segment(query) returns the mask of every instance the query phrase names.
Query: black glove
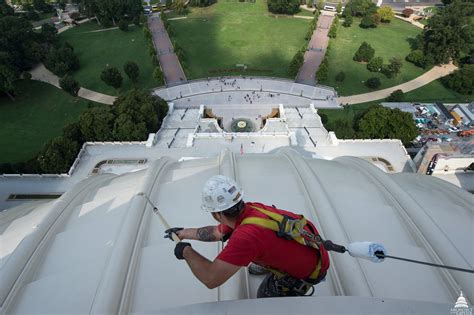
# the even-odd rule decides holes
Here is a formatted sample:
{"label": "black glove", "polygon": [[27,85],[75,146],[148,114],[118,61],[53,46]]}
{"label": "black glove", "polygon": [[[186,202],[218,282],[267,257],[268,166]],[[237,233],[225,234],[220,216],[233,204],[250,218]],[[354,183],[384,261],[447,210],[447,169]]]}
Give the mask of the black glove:
{"label": "black glove", "polygon": [[183,255],[184,249],[188,246],[192,247],[191,246],[191,244],[186,242],[180,242],[176,244],[175,248],[174,253],[177,259],[182,260],[184,259]]}
{"label": "black glove", "polygon": [[164,238],[169,238],[172,242],[173,240],[171,236],[172,232],[173,233],[177,235],[177,232],[181,230],[183,230],[183,228],[181,227],[176,227],[168,229],[163,233],[165,233]]}

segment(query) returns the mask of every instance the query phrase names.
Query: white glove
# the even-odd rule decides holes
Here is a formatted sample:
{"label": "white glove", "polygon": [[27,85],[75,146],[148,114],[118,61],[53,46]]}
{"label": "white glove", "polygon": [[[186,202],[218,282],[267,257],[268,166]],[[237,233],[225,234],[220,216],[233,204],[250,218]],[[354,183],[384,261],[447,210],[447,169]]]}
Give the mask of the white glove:
{"label": "white glove", "polygon": [[355,242],[348,245],[347,249],[350,255],[354,257],[363,258],[371,261],[376,263],[381,262],[385,259],[375,256],[375,252],[382,252],[385,256],[386,251],[383,245],[381,244],[365,241],[367,242]]}

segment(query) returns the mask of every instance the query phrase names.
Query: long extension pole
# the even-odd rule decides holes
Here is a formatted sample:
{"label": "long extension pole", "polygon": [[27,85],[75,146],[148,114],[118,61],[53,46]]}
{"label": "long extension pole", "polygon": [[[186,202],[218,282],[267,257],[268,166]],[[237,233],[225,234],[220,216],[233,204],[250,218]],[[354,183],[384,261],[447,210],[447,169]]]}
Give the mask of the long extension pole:
{"label": "long extension pole", "polygon": [[[153,211],[158,217],[163,225],[166,229],[170,229],[171,228],[167,221],[166,220],[160,212],[158,208],[153,204],[149,198],[144,192],[141,192],[136,195],[145,197],[146,201],[153,207]],[[172,240],[176,243],[178,243],[181,241],[178,236],[174,233],[172,231],[171,236]]]}

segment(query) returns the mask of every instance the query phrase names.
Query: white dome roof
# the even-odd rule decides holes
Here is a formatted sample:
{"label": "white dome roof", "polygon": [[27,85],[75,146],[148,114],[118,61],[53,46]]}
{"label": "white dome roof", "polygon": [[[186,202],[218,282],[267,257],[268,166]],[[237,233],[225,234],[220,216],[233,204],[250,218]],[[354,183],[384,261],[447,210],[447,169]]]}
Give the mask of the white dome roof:
{"label": "white dome roof", "polygon": [[[472,269],[474,264],[472,231],[474,202],[472,195],[444,181],[428,176],[413,174],[386,174],[366,161],[351,157],[343,157],[332,160],[306,159],[294,150],[285,149],[272,154],[236,155],[224,151],[217,157],[179,162],[166,158],[161,158],[142,171],[119,176],[108,174],[88,178],[51,203],[8,210],[0,213],[1,225],[0,297],[1,311],[9,313],[148,313],[197,303],[252,299],[261,279],[242,270],[221,287],[210,291],[193,276],[186,263],[176,260],[173,254],[173,243],[163,238],[164,228],[138,192],[146,192],[172,226],[196,227],[213,224],[212,216],[199,210],[202,186],[211,175],[221,174],[234,178],[246,192],[246,201],[259,201],[301,214],[314,222],[324,238],[346,246],[349,242],[370,240],[383,243],[391,255]],[[442,303],[450,309],[458,296],[458,288],[464,288],[469,300],[473,301],[474,283],[472,275],[387,259],[380,265],[353,258],[346,254],[331,253],[331,267],[326,281],[316,287],[316,298],[331,297],[326,303],[337,303],[337,296],[376,298],[379,302],[385,298],[400,300],[398,313],[407,312],[406,300],[433,303]],[[220,243],[193,242],[193,248],[212,260],[222,248]],[[300,311],[303,303],[294,303],[295,314]],[[318,313],[317,306],[311,312]]]}

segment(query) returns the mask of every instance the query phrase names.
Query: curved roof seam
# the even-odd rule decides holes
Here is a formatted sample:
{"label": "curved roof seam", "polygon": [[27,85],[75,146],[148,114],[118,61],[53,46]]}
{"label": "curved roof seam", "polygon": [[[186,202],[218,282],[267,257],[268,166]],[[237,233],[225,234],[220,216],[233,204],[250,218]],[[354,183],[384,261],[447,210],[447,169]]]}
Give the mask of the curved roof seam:
{"label": "curved roof seam", "polygon": [[[96,187],[101,185],[105,182],[110,180],[115,175],[105,175],[107,176],[92,178],[85,181],[78,187],[72,189],[68,192],[64,194],[57,200],[51,203],[53,208],[46,218],[42,220],[39,226],[48,222],[48,220],[52,220],[48,227],[42,228],[43,232],[41,237],[35,242],[34,249],[24,261],[23,266],[17,274],[15,281],[11,285],[8,293],[5,291],[6,296],[4,297],[1,309],[2,313],[9,313],[19,297],[19,292],[25,285],[29,284],[40,262],[41,257],[43,257],[48,247],[48,243],[57,233],[57,229],[64,217],[66,212],[74,202],[85,197],[83,196],[88,193],[91,187]],[[25,247],[31,244],[23,242],[18,246]],[[6,266],[9,262],[4,265],[4,268],[15,268],[18,266],[8,267]],[[14,251],[20,253],[19,248]],[[61,208],[55,211],[53,210]],[[66,201],[67,203],[63,205]]]}
{"label": "curved roof seam", "polygon": [[[219,167],[219,174],[222,175],[228,176],[232,178],[237,182],[239,182],[238,179],[237,161],[234,153],[227,149],[223,149],[220,154],[218,159]],[[245,290],[247,298],[250,298],[250,292],[249,275],[247,271],[247,267],[245,267],[244,275],[245,285]],[[224,171],[226,169],[222,167],[226,160],[230,164],[228,172]],[[220,302],[221,298],[221,291],[220,286],[217,287],[218,299]],[[218,252],[222,251],[223,247],[223,243],[218,241]]]}
{"label": "curved roof seam", "polygon": [[[118,313],[125,288],[127,285],[126,281],[132,258],[131,256],[138,232],[139,223],[146,209],[146,202],[144,198],[135,195],[131,199],[126,213],[123,218],[123,223],[117,233],[118,237],[116,239],[111,253],[107,260],[107,264],[103,271],[94,296],[91,302],[90,314]],[[146,172],[143,181],[140,186],[140,190],[147,191],[151,181],[156,180],[156,176],[152,176],[152,173],[159,173],[167,165],[171,164],[169,158],[160,159],[151,166]],[[135,236],[132,242],[131,235]],[[141,208],[141,214],[137,213]]]}
{"label": "curved roof seam", "polygon": [[[399,185],[393,179],[381,180],[381,174],[377,174],[378,169],[372,169],[368,167],[369,162],[362,160],[358,160],[351,158],[344,157],[340,159],[346,160],[355,167],[362,171],[367,177],[369,179],[377,182],[385,193],[383,194],[390,198],[394,207],[411,229],[417,235],[418,241],[422,244],[425,251],[434,262],[440,264],[445,264],[424,234],[421,229],[411,216],[412,211],[407,211],[406,207],[401,203],[400,199],[403,199],[404,203],[414,204],[414,200],[411,196],[401,189]],[[450,293],[454,300],[458,294],[457,290],[459,286],[457,282],[447,270],[438,268],[436,271],[449,283]],[[388,189],[387,184],[398,187],[399,193],[404,194],[404,198],[397,198],[392,191]]]}
{"label": "curved roof seam", "polygon": [[[129,314],[132,300],[133,285],[136,281],[137,269],[140,260],[140,256],[139,252],[143,249],[143,241],[148,232],[149,224],[152,213],[146,209],[150,206],[145,201],[144,206],[143,214],[141,217],[131,255],[128,269],[126,273],[125,280],[118,308],[118,313],[123,314]],[[154,178],[153,183],[148,183],[148,186],[152,185],[148,190],[148,195],[151,195],[152,192],[165,172],[170,166],[176,163],[167,158],[165,159],[163,164],[153,177]],[[156,164],[151,167],[157,167]]]}
{"label": "curved roof seam", "polygon": [[[310,196],[308,187],[306,184],[307,179],[303,179],[302,174],[308,174],[312,173],[317,180],[320,180],[317,176],[309,166],[306,160],[299,155],[298,156],[294,150],[282,150],[282,155],[285,156],[290,165],[292,166],[296,173],[299,180],[302,184],[304,189],[306,202],[310,204],[313,208],[313,212],[317,215],[316,210],[317,208],[315,203]],[[364,271],[359,261],[360,260],[356,260],[357,265],[363,277],[364,282],[368,289],[368,293],[372,296],[374,296],[374,291],[370,284]],[[333,203],[329,201],[330,206],[332,213],[336,214],[336,217],[341,228],[344,226],[342,222],[337,214],[337,209],[331,204]],[[329,195],[324,188],[324,186],[320,184],[326,198],[330,201]],[[349,244],[350,238],[346,232],[346,228],[342,228]],[[324,229],[320,225],[318,229],[321,233],[324,238]],[[306,172],[300,172],[300,166],[306,167]],[[343,287],[341,282],[339,282],[337,286]],[[339,275],[336,276],[337,281],[340,281]],[[334,271],[335,275],[338,271]],[[296,161],[298,161],[298,167]]]}
{"label": "curved roof seam", "polygon": [[[108,175],[101,178],[94,178],[85,181],[78,187],[72,189],[63,195],[57,200],[53,202],[53,209],[47,217],[40,222],[39,226],[48,222],[48,220],[52,220],[51,224],[47,227],[40,238],[35,242],[36,244],[34,249],[24,261],[23,266],[17,275],[15,281],[11,284],[10,288],[3,301],[2,306],[2,312],[7,313],[9,312],[10,308],[14,306],[20,294],[17,294],[24,286],[29,284],[31,279],[34,275],[35,270],[48,247],[47,245],[52,238],[56,235],[57,229],[61,219],[65,219],[63,216],[73,203],[80,199],[83,199],[85,194],[89,191],[90,187],[97,187],[110,180],[113,175]],[[20,243],[20,246],[28,246],[28,244]],[[64,206],[65,199],[67,203]],[[62,210],[53,210],[60,208]]]}

